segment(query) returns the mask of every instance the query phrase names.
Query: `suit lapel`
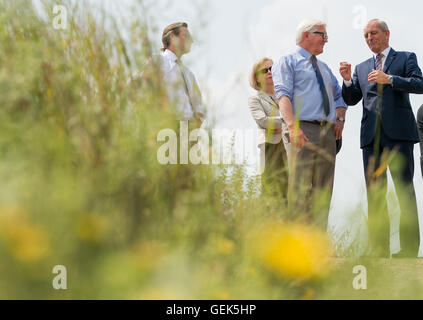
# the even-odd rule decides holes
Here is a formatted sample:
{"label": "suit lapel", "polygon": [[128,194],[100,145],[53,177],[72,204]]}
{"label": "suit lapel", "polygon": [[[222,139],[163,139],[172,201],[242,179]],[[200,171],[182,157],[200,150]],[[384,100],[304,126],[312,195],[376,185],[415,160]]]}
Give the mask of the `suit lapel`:
{"label": "suit lapel", "polygon": [[397,54],[397,52],[391,48],[390,52],[385,62],[385,64],[383,70],[386,73],[389,68],[394,60]]}
{"label": "suit lapel", "polygon": [[268,95],[262,92],[260,92],[260,94],[261,98],[269,103],[269,104],[274,105],[275,103]]}
{"label": "suit lapel", "polygon": [[375,62],[374,58],[370,58],[368,61],[368,72],[369,70],[368,74],[369,73],[376,69]]}
{"label": "suit lapel", "polygon": [[265,93],[260,91],[259,93],[262,100],[266,101],[269,104],[270,110],[268,111],[272,113],[272,106],[274,106],[277,110],[278,108],[278,107],[276,102],[272,100],[272,98]]}

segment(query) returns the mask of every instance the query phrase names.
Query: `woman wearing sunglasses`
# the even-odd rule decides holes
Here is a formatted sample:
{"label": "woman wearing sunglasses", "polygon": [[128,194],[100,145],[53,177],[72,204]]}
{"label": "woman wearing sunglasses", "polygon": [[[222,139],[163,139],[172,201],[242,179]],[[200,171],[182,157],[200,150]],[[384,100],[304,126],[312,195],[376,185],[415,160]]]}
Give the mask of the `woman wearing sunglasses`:
{"label": "woman wearing sunglasses", "polygon": [[264,168],[262,179],[264,191],[276,195],[280,195],[285,199],[287,198],[288,174],[288,165],[287,156],[289,148],[288,130],[280,115],[278,104],[275,99],[274,86],[271,69],[273,64],[272,60],[268,58],[263,58],[254,64],[250,77],[250,86],[257,91],[254,95],[249,98],[249,105],[251,113],[259,128],[264,130],[259,130],[259,145],[262,169]]}

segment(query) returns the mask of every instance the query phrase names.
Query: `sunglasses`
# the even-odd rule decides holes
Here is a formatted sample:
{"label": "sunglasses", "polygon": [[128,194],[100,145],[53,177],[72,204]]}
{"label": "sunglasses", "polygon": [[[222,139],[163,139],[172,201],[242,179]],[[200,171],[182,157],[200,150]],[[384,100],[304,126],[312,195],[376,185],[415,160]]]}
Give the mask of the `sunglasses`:
{"label": "sunglasses", "polygon": [[263,75],[268,73],[270,71],[271,73],[272,67],[270,67],[268,68],[262,69],[258,71],[257,70],[257,74]]}

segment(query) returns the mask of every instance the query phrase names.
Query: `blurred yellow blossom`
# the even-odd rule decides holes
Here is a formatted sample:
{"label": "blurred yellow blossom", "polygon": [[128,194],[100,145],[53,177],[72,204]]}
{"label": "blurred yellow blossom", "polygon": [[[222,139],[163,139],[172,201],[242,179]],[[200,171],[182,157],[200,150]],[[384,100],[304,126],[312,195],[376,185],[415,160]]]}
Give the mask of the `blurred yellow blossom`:
{"label": "blurred yellow blossom", "polygon": [[309,300],[313,300],[315,296],[315,293],[313,289],[309,288],[307,288],[303,296],[300,300],[308,301]]}
{"label": "blurred yellow blossom", "polygon": [[155,268],[158,262],[161,257],[164,250],[162,246],[158,243],[153,241],[144,241],[139,244],[133,249],[131,250],[131,254],[132,260],[136,266],[136,267],[140,268],[145,271],[151,270]]}
{"label": "blurred yellow blossom", "polygon": [[136,299],[143,300],[187,300],[188,296],[179,289],[170,287],[164,287],[158,286],[156,287],[151,287],[144,289],[142,293],[138,296],[137,295]]}
{"label": "blurred yellow blossom", "polygon": [[321,231],[305,225],[297,224],[284,225],[275,223],[263,228],[254,238],[254,248],[255,254],[260,260],[265,267],[282,276],[291,279],[300,280],[305,280],[322,277],[330,271],[329,259],[331,252],[331,245],[327,235]]}
{"label": "blurred yellow blossom", "polygon": [[105,237],[108,231],[109,227],[109,222],[106,217],[99,214],[87,214],[87,215],[80,217],[77,221],[75,226],[75,230],[76,234],[79,238],[88,242],[95,243],[102,241]]}
{"label": "blurred yellow blossom", "polygon": [[227,289],[218,289],[220,290],[216,290],[212,295],[212,299],[215,300],[231,300],[233,299],[231,295],[229,290]]}
{"label": "blurred yellow blossom", "polygon": [[218,238],[214,240],[215,250],[216,248],[217,253],[224,255],[228,255],[232,254],[235,248],[235,246],[234,242],[228,239],[224,238]]}
{"label": "blurred yellow blossom", "polygon": [[29,222],[26,212],[21,208],[15,207],[0,208],[0,233],[13,257],[22,262],[29,263],[38,261],[42,259],[47,255],[49,248],[48,239],[46,234],[40,227]]}

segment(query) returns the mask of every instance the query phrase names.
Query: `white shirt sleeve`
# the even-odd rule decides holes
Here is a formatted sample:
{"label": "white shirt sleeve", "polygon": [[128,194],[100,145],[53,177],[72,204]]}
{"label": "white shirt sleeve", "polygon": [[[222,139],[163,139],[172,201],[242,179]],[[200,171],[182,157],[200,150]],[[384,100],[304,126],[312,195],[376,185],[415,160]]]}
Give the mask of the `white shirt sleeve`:
{"label": "white shirt sleeve", "polygon": [[346,81],[348,80],[344,80],[344,83],[346,87],[350,87],[352,84],[352,80]]}

